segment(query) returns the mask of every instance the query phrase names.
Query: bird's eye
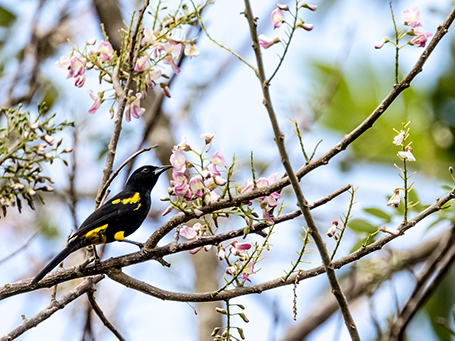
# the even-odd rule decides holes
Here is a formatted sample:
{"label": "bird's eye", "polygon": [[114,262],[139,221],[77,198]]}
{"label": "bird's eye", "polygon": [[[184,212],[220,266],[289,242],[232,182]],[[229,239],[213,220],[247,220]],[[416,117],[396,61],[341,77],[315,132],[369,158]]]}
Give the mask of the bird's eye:
{"label": "bird's eye", "polygon": [[149,173],[150,170],[147,168],[145,168],[141,171],[144,173]]}

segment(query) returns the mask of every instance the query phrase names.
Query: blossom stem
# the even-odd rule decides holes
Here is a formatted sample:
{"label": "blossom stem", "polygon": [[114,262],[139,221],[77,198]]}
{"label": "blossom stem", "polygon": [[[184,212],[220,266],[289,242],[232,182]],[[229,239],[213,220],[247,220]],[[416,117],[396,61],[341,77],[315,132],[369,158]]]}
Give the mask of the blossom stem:
{"label": "blossom stem", "polygon": [[286,42],[284,50],[282,55],[276,68],[271,76],[267,81],[269,84],[275,76],[279,70],[284,60],[289,48],[291,42],[295,31],[297,27],[297,23],[299,7],[299,3],[300,2],[296,1],[296,13],[294,17],[294,21],[292,27],[290,24],[291,28],[288,38],[288,41]]}
{"label": "blossom stem", "polygon": [[394,45],[396,50],[395,57],[395,84],[399,84],[399,52],[400,48],[398,47],[399,41],[399,31],[397,27],[392,6],[392,2],[389,3],[393,24],[394,24],[395,36],[396,41]]}
{"label": "blossom stem", "polygon": [[236,57],[255,72],[257,75],[257,69],[255,68],[238,54],[234,52],[234,51],[218,42],[210,36],[200,16],[200,8],[196,7],[193,0],[191,0],[191,2],[195,10],[196,15],[201,27],[208,39],[220,47],[224,49],[229,52]]}
{"label": "blossom stem", "polygon": [[407,166],[407,162],[405,158],[403,161],[404,170],[403,168],[404,191],[404,223],[407,223],[408,215],[408,185]]}
{"label": "blossom stem", "polygon": [[355,193],[358,188],[354,189],[352,186],[349,192],[351,196],[348,211],[344,219],[341,219],[342,223],[343,221],[343,226],[340,233],[340,237],[338,239],[334,250],[331,256],[331,260],[333,261],[335,255],[338,249],[342,239],[344,232],[346,229],[348,222],[351,217],[351,212],[352,208],[355,203],[354,201],[354,197]]}

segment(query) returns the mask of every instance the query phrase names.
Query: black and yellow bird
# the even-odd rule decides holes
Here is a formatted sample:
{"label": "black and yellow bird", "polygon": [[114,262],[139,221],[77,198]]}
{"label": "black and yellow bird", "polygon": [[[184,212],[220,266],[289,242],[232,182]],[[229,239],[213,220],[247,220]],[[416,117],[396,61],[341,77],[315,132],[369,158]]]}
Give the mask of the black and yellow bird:
{"label": "black and yellow bird", "polygon": [[48,273],[69,255],[77,250],[90,245],[95,245],[119,241],[131,243],[142,248],[143,244],[133,241],[125,239],[139,228],[145,219],[151,206],[151,192],[161,174],[173,166],[164,166],[160,167],[152,166],[143,166],[135,171],[128,180],[123,190],[115,196],[107,201],[104,205],[94,212],[86,219],[75,233],[71,237],[66,247],[56,256],[52,260],[31,282],[32,285],[36,284]]}

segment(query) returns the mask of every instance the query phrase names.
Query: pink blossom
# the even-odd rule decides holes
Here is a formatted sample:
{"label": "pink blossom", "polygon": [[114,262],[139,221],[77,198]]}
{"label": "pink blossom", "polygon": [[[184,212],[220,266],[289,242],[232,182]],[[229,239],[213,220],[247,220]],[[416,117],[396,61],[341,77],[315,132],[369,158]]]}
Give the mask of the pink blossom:
{"label": "pink blossom", "polygon": [[179,235],[187,239],[191,240],[196,239],[199,237],[200,233],[200,223],[197,223],[192,227],[185,225],[182,226],[179,232]]}
{"label": "pink blossom", "polygon": [[171,95],[169,87],[166,85],[161,87],[163,93],[166,97],[171,98]]}
{"label": "pink blossom", "polygon": [[411,40],[410,38],[409,44],[418,47],[425,47],[427,41],[429,37],[430,37],[434,34],[430,33],[423,33],[417,32],[415,38],[414,36]]}
{"label": "pink blossom", "polygon": [[113,56],[113,48],[111,44],[110,43],[103,40],[104,41],[101,41],[97,51],[100,55],[100,59],[107,61],[110,61],[112,56]]}
{"label": "pink blossom", "polygon": [[195,198],[202,197],[203,195],[203,191],[205,187],[204,183],[200,177],[194,177],[190,179],[189,184],[190,190],[192,191],[193,195],[193,199]]}
{"label": "pink blossom", "polygon": [[214,175],[216,175],[220,176],[221,175],[216,166],[224,167],[225,163],[225,160],[223,156],[219,152],[215,152],[210,158],[211,166],[211,173]]}
{"label": "pink blossom", "polygon": [[246,281],[252,282],[251,281],[248,276],[254,272],[254,263],[251,261],[250,261],[239,276],[239,279],[245,282]]}
{"label": "pink blossom", "polygon": [[389,200],[387,204],[387,206],[390,206],[399,207],[400,202],[401,200],[399,196],[399,188],[396,188],[393,195]]}
{"label": "pink blossom", "polygon": [[375,49],[381,49],[384,45],[385,43],[389,41],[388,38],[385,37],[383,38],[377,42],[376,43],[374,46]]}
{"label": "pink blossom", "polygon": [[71,58],[67,56],[61,56],[59,60],[60,61],[55,62],[55,64],[58,68],[59,67],[67,69],[70,67],[71,63]]}
{"label": "pink blossom", "polygon": [[173,180],[170,181],[174,194],[177,196],[185,196],[186,194],[189,190],[188,180],[186,176],[182,173],[179,173],[174,170],[173,175],[172,173]]}
{"label": "pink blossom", "polygon": [[211,174],[207,167],[204,167],[201,172],[202,177],[205,179],[207,179],[211,177]]}
{"label": "pink blossom", "polygon": [[173,149],[172,154],[170,158],[170,162],[173,167],[173,172],[176,173],[184,173],[186,169],[186,158],[182,150],[177,148],[178,149]]}
{"label": "pink blossom", "polygon": [[251,247],[251,243],[247,242],[240,243],[237,241],[233,241],[231,244],[230,248],[230,252],[235,256],[239,257],[244,256],[245,251],[249,250]]}
{"label": "pink blossom", "polygon": [[271,16],[270,14],[271,21],[275,29],[280,27],[284,21],[284,16],[282,10],[278,7],[277,7],[271,12]]}
{"label": "pink blossom", "polygon": [[151,70],[145,74],[145,81],[148,87],[153,89],[155,85],[155,80],[159,79],[160,78],[162,74],[161,70],[157,69],[155,70]]}
{"label": "pink blossom", "polygon": [[304,3],[300,6],[302,7],[310,10],[311,11],[316,11],[317,9],[317,5],[310,5],[306,3]]}
{"label": "pink blossom", "polygon": [[405,23],[405,25],[410,26],[414,28],[419,27],[421,26],[420,19],[420,11],[417,6],[411,9],[413,10],[404,10],[402,14],[403,14],[403,18]]}
{"label": "pink blossom", "polygon": [[314,26],[312,25],[314,24],[310,24],[304,23],[300,26],[305,30],[308,31],[312,31]]}
{"label": "pink blossom", "polygon": [[180,69],[175,63],[175,62],[179,57],[181,53],[182,48],[182,44],[176,44],[168,43],[164,45],[165,52],[166,50],[166,55],[164,59],[163,58],[163,63],[166,64],[171,65],[171,67],[176,74],[180,73]]}
{"label": "pink blossom", "polygon": [[137,92],[136,96],[130,96],[128,100],[128,102],[125,109],[125,120],[128,122],[132,121],[131,120],[131,116],[132,116],[137,119],[138,118],[145,112],[145,109],[140,107],[140,99],[142,98],[142,94]]}
{"label": "pink blossom", "polygon": [[162,214],[162,216],[164,216],[168,214],[173,210],[173,206],[171,205],[169,205]]}
{"label": "pink blossom", "polygon": [[237,267],[235,266],[231,266],[227,267],[225,271],[226,273],[227,274],[233,276],[235,275],[237,271]]}
{"label": "pink blossom", "polygon": [[102,97],[103,99],[104,92],[99,92],[97,96],[95,97],[92,90],[88,90],[88,92],[91,98],[95,101],[93,105],[90,108],[88,112],[91,114],[95,114],[96,112],[99,108],[102,102]]}
{"label": "pink blossom", "polygon": [[281,41],[277,38],[271,39],[266,36],[262,34],[258,36],[260,46],[261,46],[265,49],[267,49],[275,44],[279,43]]}
{"label": "pink blossom", "polygon": [[145,45],[149,45],[155,42],[156,38],[156,37],[153,31],[148,28],[149,27],[144,27],[143,34],[144,32],[144,38],[143,36],[142,43]]}
{"label": "pink blossom", "polygon": [[227,182],[227,180],[218,175],[213,175],[213,179],[214,183],[218,186],[225,186]]}
{"label": "pink blossom", "polygon": [[75,86],[80,88],[81,87],[85,84],[85,82],[86,78],[85,73],[84,73],[77,75],[75,78]]}
{"label": "pink blossom", "polygon": [[76,77],[85,73],[85,60],[83,57],[82,59],[76,56],[72,56],[70,60],[69,73],[67,77],[67,79],[69,78]]}
{"label": "pink blossom", "polygon": [[202,248],[202,246],[198,246],[200,247],[197,247],[193,249],[189,250],[189,253],[193,255],[199,252]]}
{"label": "pink blossom", "polygon": [[137,72],[141,72],[145,70],[146,68],[146,63],[148,59],[148,56],[146,55],[137,59],[136,64],[134,70]]}
{"label": "pink blossom", "polygon": [[221,196],[212,191],[205,195],[205,200],[206,204],[211,204],[209,203],[216,202],[220,197]]}
{"label": "pink blossom", "polygon": [[224,247],[220,246],[218,251],[217,254],[218,259],[221,261],[225,259],[225,251]]}

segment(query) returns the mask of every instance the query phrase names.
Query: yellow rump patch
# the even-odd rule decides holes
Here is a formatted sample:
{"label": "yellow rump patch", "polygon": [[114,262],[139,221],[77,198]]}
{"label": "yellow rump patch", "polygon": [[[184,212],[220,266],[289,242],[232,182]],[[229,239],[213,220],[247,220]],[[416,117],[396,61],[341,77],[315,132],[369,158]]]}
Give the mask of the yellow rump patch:
{"label": "yellow rump patch", "polygon": [[120,231],[116,233],[115,232],[114,239],[118,241],[123,241],[124,239],[124,231]]}
{"label": "yellow rump patch", "polygon": [[119,204],[120,202],[123,204],[134,204],[140,201],[140,195],[137,191],[132,197],[124,199],[117,199],[112,201],[112,204]]}
{"label": "yellow rump patch", "polygon": [[101,244],[106,243],[107,238],[105,233],[106,229],[108,226],[108,224],[106,224],[102,226],[94,229],[88,232],[84,235],[85,239],[87,239],[90,245],[91,244]]}

